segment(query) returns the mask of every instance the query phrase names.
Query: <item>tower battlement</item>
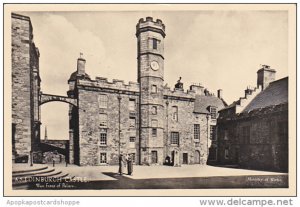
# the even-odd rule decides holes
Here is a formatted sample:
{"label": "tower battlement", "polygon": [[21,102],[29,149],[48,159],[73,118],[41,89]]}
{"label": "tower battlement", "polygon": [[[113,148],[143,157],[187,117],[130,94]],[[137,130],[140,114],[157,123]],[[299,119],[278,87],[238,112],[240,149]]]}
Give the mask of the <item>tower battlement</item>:
{"label": "tower battlement", "polygon": [[78,80],[78,84],[84,86],[94,87],[97,88],[102,88],[116,90],[126,91],[139,92],[139,84],[135,82],[129,81],[129,83],[128,84],[124,82],[124,80],[113,79],[112,81],[108,81],[108,79],[103,77],[96,77],[96,79],[94,80]]}
{"label": "tower battlement", "polygon": [[138,36],[141,32],[149,31],[150,30],[154,30],[154,32],[158,32],[159,33],[164,37],[166,36],[165,33],[165,26],[162,21],[163,20],[157,19],[154,21],[153,17],[146,17],[146,19],[142,18],[139,21],[136,26],[136,34],[137,38]]}

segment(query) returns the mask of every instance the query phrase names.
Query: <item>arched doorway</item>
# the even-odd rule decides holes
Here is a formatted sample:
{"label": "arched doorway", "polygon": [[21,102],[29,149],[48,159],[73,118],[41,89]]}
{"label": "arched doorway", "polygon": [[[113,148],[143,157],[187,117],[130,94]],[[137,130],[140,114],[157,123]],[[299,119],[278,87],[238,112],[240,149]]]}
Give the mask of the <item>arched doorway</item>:
{"label": "arched doorway", "polygon": [[200,164],[200,151],[196,150],[195,152],[194,161],[195,164]]}

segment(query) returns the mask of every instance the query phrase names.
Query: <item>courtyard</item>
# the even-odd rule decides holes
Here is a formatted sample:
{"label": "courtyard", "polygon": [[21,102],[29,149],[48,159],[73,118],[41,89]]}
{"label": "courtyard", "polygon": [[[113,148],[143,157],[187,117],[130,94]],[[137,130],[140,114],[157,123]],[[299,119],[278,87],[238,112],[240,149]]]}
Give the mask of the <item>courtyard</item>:
{"label": "courtyard", "polygon": [[[75,182],[69,182],[66,188],[71,189],[155,189],[195,189],[218,188],[288,188],[288,174],[284,173],[252,170],[223,167],[196,165],[182,165],[181,167],[163,166],[146,166],[134,165],[133,174],[130,176],[126,174],[120,175],[118,173],[118,166],[84,166],[80,167],[75,165],[70,165],[66,166],[62,164],[58,164],[54,168],[56,172],[63,172],[67,177],[72,178]],[[29,185],[26,189],[36,189],[36,185]],[[52,165],[47,165],[49,169],[53,168]],[[36,163],[33,168],[40,167]],[[85,183],[81,181],[85,179]]]}

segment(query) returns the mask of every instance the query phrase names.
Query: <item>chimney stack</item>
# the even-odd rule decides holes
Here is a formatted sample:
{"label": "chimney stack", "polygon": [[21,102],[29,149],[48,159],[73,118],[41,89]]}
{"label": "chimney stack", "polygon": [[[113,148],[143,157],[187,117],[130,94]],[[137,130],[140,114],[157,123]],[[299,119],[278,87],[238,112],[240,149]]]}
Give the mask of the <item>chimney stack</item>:
{"label": "chimney stack", "polygon": [[217,92],[219,100],[220,99],[224,98],[223,97],[223,93],[222,89],[219,89]]}
{"label": "chimney stack", "polygon": [[266,65],[262,65],[262,68],[257,71],[257,87],[261,87],[262,90],[264,90],[270,83],[271,82],[275,81],[275,76],[276,70],[270,68],[270,66]]}
{"label": "chimney stack", "polygon": [[81,57],[77,59],[77,74],[78,76],[85,75],[85,66],[86,60],[83,58]]}

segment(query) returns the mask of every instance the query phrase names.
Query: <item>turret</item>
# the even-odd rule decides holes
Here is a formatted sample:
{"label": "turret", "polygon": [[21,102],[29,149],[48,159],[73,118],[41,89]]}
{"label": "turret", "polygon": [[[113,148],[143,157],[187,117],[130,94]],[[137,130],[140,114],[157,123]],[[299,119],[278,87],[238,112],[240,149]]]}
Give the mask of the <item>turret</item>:
{"label": "turret", "polygon": [[140,164],[155,164],[157,163],[162,164],[164,159],[163,156],[164,141],[163,126],[164,128],[163,119],[164,110],[163,95],[164,69],[164,47],[165,27],[161,20],[157,19],[155,22],[152,17],[148,17],[145,19],[140,19],[136,27],[136,34],[138,45],[137,55],[138,65],[138,81],[140,84],[140,104],[139,108],[140,112],[140,122],[139,120],[140,128],[140,138],[139,142],[140,154],[139,158]]}

